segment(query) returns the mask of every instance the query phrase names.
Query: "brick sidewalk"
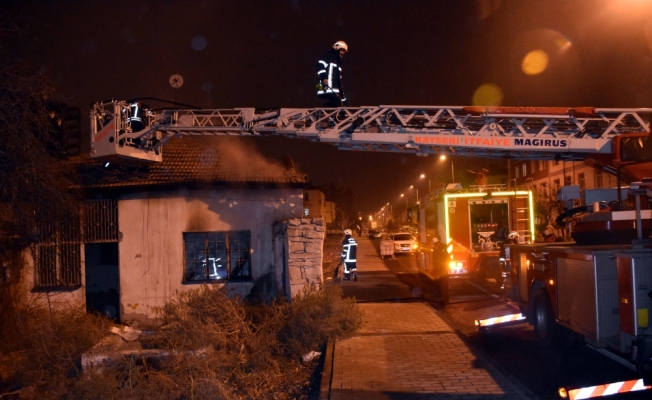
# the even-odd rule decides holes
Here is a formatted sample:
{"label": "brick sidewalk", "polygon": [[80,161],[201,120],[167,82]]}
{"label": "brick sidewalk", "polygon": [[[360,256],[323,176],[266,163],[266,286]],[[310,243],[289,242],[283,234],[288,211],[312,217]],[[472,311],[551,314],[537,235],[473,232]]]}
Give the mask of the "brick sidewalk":
{"label": "brick sidewalk", "polygon": [[[472,352],[450,326],[446,324],[428,304],[421,302],[402,303],[364,303],[358,305],[364,313],[364,325],[355,337],[329,345],[322,378],[322,391],[319,399],[345,400],[350,399],[484,399],[535,399],[531,393],[506,377],[491,364]],[[371,250],[375,251],[370,242],[359,239],[358,258]],[[377,263],[366,263],[358,266],[359,271],[366,267],[378,269]],[[378,263],[384,266],[378,258]]]}

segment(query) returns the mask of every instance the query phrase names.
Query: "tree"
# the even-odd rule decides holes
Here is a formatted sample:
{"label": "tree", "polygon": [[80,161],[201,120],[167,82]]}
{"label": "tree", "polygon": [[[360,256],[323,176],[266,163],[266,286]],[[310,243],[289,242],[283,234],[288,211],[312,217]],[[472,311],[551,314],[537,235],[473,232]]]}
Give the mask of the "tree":
{"label": "tree", "polygon": [[546,187],[538,190],[534,193],[534,214],[540,226],[545,226],[550,224],[554,225],[554,219],[559,215],[564,212],[563,206],[563,202],[558,200],[555,192]]}
{"label": "tree", "polygon": [[39,221],[49,221],[55,224],[74,215],[79,208],[76,196],[69,191],[74,174],[71,167],[62,161],[61,130],[56,127],[66,123],[51,104],[57,104],[53,87],[40,75],[36,73],[7,50],[5,43],[21,33],[13,22],[0,21],[0,250],[12,247],[24,247],[39,240],[36,234]]}

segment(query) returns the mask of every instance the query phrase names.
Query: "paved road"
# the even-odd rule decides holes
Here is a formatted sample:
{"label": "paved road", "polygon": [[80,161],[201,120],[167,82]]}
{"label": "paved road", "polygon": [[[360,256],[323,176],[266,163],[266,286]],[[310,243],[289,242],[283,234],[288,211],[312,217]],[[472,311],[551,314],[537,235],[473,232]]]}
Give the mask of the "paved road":
{"label": "paved road", "polygon": [[[450,302],[444,307],[437,302],[439,295],[431,284],[424,282],[423,277],[416,274],[416,264],[413,257],[398,257],[385,260],[385,264],[403,284],[408,286],[413,294],[421,293],[422,298],[428,299],[430,305],[434,307],[438,315],[452,326],[466,344],[488,356],[503,373],[524,385],[541,400],[559,400],[558,390],[561,386],[572,388],[582,387],[611,382],[637,379],[636,373],[576,341],[559,347],[543,347],[537,344],[531,327],[526,324],[500,328],[484,334],[478,334],[473,320],[518,312],[517,306],[502,299],[502,293],[492,279],[485,282],[460,280],[452,284],[450,292]],[[649,392],[636,392],[608,397],[614,400],[651,399]],[[374,246],[378,247],[377,241],[371,241]],[[376,293],[376,298],[382,298]]]}
{"label": "paved road", "polygon": [[[422,297],[423,291],[418,288],[412,290],[386,268],[369,239],[361,238],[358,242],[358,263],[359,281],[342,281],[343,290],[347,296],[355,296],[364,314],[364,324],[362,329],[355,337],[329,344],[323,373],[321,399],[416,399],[534,399],[534,395],[501,372],[488,358],[466,346],[458,335]],[[405,271],[407,275],[417,271]]]}

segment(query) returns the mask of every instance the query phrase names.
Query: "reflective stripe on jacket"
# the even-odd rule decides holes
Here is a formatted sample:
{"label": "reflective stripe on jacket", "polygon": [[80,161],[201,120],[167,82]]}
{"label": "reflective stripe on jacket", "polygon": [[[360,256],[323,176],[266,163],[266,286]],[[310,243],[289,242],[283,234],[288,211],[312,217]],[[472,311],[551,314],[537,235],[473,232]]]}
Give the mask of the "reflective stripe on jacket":
{"label": "reflective stripe on jacket", "polygon": [[327,85],[321,89],[323,90],[318,90],[317,94],[335,93],[339,94],[342,90],[342,66],[341,58],[338,51],[332,50],[324,53],[319,60],[316,67],[320,82],[327,81]]}
{"label": "reflective stripe on jacket", "polygon": [[343,247],[343,251],[342,255],[345,262],[356,262],[357,244],[356,240],[351,237],[345,237],[342,243]]}

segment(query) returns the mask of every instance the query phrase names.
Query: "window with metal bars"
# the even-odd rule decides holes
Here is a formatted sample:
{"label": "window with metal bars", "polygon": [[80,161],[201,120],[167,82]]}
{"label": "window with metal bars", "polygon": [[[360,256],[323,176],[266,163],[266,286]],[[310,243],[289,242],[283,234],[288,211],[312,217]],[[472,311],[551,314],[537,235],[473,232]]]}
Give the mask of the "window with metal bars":
{"label": "window with metal bars", "polygon": [[71,213],[64,218],[57,220],[41,221],[38,233],[41,240],[36,246],[35,259],[35,289],[73,289],[81,285],[81,230],[79,214]]}
{"label": "window with metal bars", "polygon": [[117,203],[113,200],[95,200],[84,202],[80,215],[72,215],[63,222],[57,224],[47,221],[40,223],[39,232],[41,240],[36,246],[35,257],[35,289],[39,290],[48,289],[73,289],[81,286],[81,243],[91,243],[114,242],[118,241],[117,218]]}
{"label": "window with metal bars", "polygon": [[220,232],[183,232],[185,265],[183,279],[184,283],[207,281],[220,281],[243,280],[251,279],[250,244],[250,231],[224,231]]}

